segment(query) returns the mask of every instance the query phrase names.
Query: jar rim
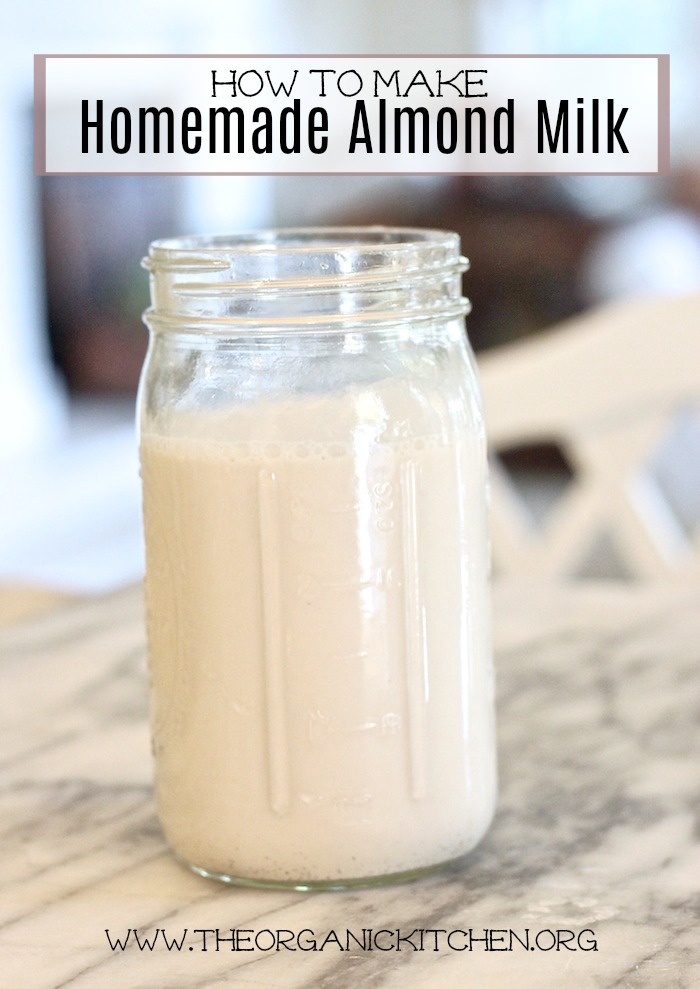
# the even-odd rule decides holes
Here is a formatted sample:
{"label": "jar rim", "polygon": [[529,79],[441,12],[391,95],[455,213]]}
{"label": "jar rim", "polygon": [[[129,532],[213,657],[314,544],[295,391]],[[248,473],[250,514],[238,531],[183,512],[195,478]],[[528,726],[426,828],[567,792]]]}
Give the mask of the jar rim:
{"label": "jar rim", "polygon": [[148,256],[142,260],[142,266],[151,273],[181,270],[217,271],[236,263],[251,264],[285,258],[287,264],[303,264],[306,271],[317,270],[325,280],[332,270],[367,274],[371,270],[401,267],[403,271],[459,266],[466,271],[469,262],[461,256],[459,235],[451,231],[429,228],[377,226],[292,227],[268,228],[229,234],[200,234],[154,240],[150,245]]}
{"label": "jar rim", "polygon": [[149,255],[154,258],[166,260],[169,254],[197,252],[207,255],[235,252],[256,253],[281,250],[302,254],[343,248],[353,250],[376,249],[394,251],[424,245],[430,247],[441,246],[459,249],[459,235],[452,231],[430,228],[373,225],[369,226],[349,226],[273,227],[228,234],[199,234],[158,239],[150,244]]}

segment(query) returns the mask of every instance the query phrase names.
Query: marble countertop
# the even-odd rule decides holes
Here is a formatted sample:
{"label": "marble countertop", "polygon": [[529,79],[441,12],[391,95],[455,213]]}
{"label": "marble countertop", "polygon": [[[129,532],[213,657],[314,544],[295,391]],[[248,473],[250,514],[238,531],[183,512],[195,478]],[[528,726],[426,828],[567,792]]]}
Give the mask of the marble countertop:
{"label": "marble countertop", "polygon": [[69,601],[0,633],[1,772],[0,797],[0,971],[3,985],[32,989],[179,989],[319,987],[524,989],[689,989],[700,986],[700,613],[698,589],[625,588],[611,585],[557,586],[497,586],[495,599],[501,794],[495,823],[484,842],[459,870],[394,887],[318,894],[232,889],[198,878],[176,863],[164,846],[152,803],[141,596],[137,588],[99,599]]}

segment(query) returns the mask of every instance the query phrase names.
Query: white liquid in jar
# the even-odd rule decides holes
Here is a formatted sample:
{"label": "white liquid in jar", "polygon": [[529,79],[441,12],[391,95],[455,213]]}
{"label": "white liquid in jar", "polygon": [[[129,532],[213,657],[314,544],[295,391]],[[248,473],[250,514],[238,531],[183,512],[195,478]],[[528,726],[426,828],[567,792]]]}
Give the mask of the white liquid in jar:
{"label": "white liquid in jar", "polygon": [[479,841],[489,824],[495,801],[495,781],[486,527],[484,517],[484,453],[481,441],[428,431],[422,436],[412,407],[412,436],[398,439],[356,429],[353,442],[295,440],[345,419],[357,397],[288,401],[266,409],[183,414],[168,438],[145,433],[141,449],[147,553],[147,597],[157,801],[167,839],[180,858],[208,873],[265,882],[330,883],[416,871],[462,856]]}

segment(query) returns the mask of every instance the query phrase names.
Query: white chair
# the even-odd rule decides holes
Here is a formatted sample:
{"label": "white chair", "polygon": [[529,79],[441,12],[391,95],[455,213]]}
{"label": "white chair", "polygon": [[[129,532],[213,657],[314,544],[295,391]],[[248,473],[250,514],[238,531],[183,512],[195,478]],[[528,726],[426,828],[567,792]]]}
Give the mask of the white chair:
{"label": "white chair", "polygon": [[[624,576],[634,578],[686,578],[700,576],[700,294],[691,296],[643,298],[616,303],[582,314],[541,335],[481,354],[479,360],[492,462],[492,532],[495,572],[545,577]],[[504,467],[501,453],[541,443],[552,443],[562,454],[574,474],[541,527],[534,523],[518,483]]]}

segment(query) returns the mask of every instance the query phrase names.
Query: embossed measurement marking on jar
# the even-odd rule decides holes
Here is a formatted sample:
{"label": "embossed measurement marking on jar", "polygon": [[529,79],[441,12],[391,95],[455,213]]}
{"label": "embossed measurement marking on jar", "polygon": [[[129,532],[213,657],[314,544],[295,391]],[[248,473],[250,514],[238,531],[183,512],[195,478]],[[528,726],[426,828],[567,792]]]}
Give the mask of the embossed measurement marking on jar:
{"label": "embossed measurement marking on jar", "polygon": [[[403,677],[406,711],[405,726],[408,749],[410,797],[423,801],[427,792],[426,710],[428,685],[425,607],[420,566],[419,519],[421,464],[410,458],[399,465],[398,481],[376,483],[371,490],[373,528],[389,539],[400,539],[401,561],[398,571],[387,566],[369,567],[357,572],[339,572],[331,566],[324,572],[312,569],[297,574],[295,587],[296,595],[310,602],[321,602],[329,594],[355,594],[395,586],[404,594]],[[286,675],[287,652],[281,601],[284,531],[282,491],[277,473],[272,468],[261,468],[258,475],[258,488],[264,644],[264,687],[267,719],[267,754],[270,804],[275,813],[284,814],[290,806],[290,773]],[[355,723],[340,723],[315,711],[308,719],[308,740],[317,741],[321,736],[376,732],[385,735],[396,733],[401,719],[393,713]],[[319,519],[319,512],[297,497],[291,505],[290,530],[301,528],[305,539],[313,539],[311,524]],[[371,653],[364,641],[355,648],[339,646],[336,657],[344,662],[365,663]],[[321,508],[321,514],[357,516],[360,504],[339,503]]]}
{"label": "embossed measurement marking on jar", "polygon": [[[314,529],[315,512],[298,497],[292,499],[290,506],[292,521],[291,535],[293,540],[299,542],[309,542],[313,539]],[[345,516],[356,517],[362,511],[363,505],[359,502],[341,502],[324,507],[324,513],[330,517],[340,517]],[[390,523],[389,528],[394,524]],[[381,531],[382,526],[378,525]]]}
{"label": "embossed measurement marking on jar", "polygon": [[415,461],[407,460],[401,466],[400,474],[402,517],[404,591],[406,606],[405,638],[406,644],[405,652],[411,784],[411,793],[414,799],[423,799],[426,794],[426,709],[428,676],[425,631],[425,606],[423,598],[419,560],[417,512],[417,487],[419,479],[419,472]]}
{"label": "embossed measurement marking on jar", "polygon": [[364,663],[369,658],[370,654],[368,650],[358,650],[353,652],[339,652],[332,655],[332,660],[342,663]]}
{"label": "embossed measurement marking on jar", "polygon": [[383,571],[379,568],[373,575],[354,577],[350,575],[334,578],[330,576],[319,576],[309,573],[303,573],[298,580],[296,587],[296,592],[298,596],[314,600],[321,596],[324,591],[361,591],[369,589],[382,587],[385,583]]}
{"label": "embossed measurement marking on jar", "polygon": [[273,811],[283,815],[289,808],[289,776],[286,713],[283,628],[281,610],[281,547],[278,478],[273,470],[262,468],[258,475],[259,532],[263,614],[265,699],[267,714],[267,755],[270,803]]}
{"label": "embossed measurement marking on jar", "polygon": [[394,487],[391,482],[387,481],[373,485],[372,492],[374,499],[374,505],[375,515],[374,524],[376,529],[381,532],[390,532],[395,526],[395,522],[393,514],[394,510]]}
{"label": "embossed measurement marking on jar", "polygon": [[307,712],[307,733],[308,741],[312,743],[318,742],[329,736],[363,733],[376,731],[383,737],[396,735],[401,725],[401,716],[393,712],[387,712],[378,719],[374,719],[355,724],[347,723],[343,724],[329,717],[321,711],[317,709]]}

